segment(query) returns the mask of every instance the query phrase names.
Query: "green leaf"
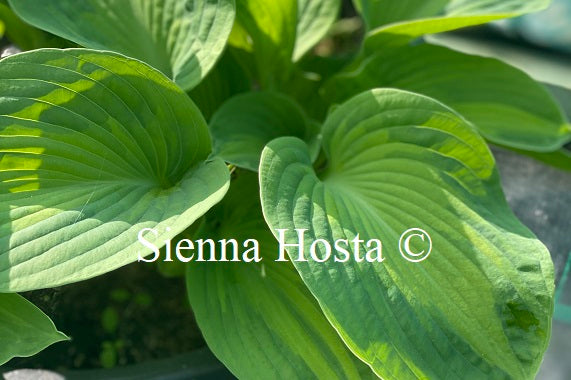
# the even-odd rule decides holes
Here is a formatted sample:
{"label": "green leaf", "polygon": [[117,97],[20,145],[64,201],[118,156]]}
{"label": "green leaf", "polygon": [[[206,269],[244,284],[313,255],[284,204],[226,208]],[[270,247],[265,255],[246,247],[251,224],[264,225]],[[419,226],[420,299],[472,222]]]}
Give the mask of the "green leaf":
{"label": "green leaf", "polygon": [[[255,173],[239,172],[226,198],[207,215],[210,227],[204,230],[199,237],[217,239],[235,239],[240,245],[248,239],[255,239],[259,242],[260,252],[264,259],[261,263],[231,262],[193,262],[188,265],[187,278],[187,287],[191,305],[200,328],[209,346],[215,354],[238,378],[282,379],[332,379],[337,378],[360,379],[359,371],[363,372],[363,378],[374,377],[369,369],[347,349],[321,311],[314,297],[310,294],[290,262],[276,262],[278,251],[277,242],[267,227],[262,216],[258,194],[258,183]],[[229,248],[228,259],[232,258]],[[210,257],[210,250],[205,256]]]}
{"label": "green leaf", "polygon": [[520,154],[528,156],[538,161],[556,168],[567,171],[571,171],[571,150],[564,148],[557,150],[558,151],[543,153],[545,152],[537,152],[514,149],[510,149]]}
{"label": "green leaf", "polygon": [[398,1],[390,0],[354,0],[355,7],[362,16],[366,24],[367,30],[371,30],[380,26],[400,21],[405,21],[434,16],[439,14],[451,0],[402,0]]}
{"label": "green leaf", "polygon": [[293,54],[293,62],[297,61],[325,36],[338,17],[341,5],[341,0],[298,0],[298,12],[297,31],[294,51]]}
{"label": "green leaf", "polygon": [[11,8],[25,21],[37,27],[89,48],[115,51],[143,61],[161,71],[172,79],[185,90],[189,90],[198,84],[214,65],[224,48],[233,24],[235,13],[234,0],[126,0],[110,2],[106,0],[44,0],[40,2],[33,0],[10,0]]}
{"label": "green leaf", "polygon": [[16,294],[4,294],[0,293],[0,343],[0,365],[4,364],[14,357],[28,357],[36,354],[52,344],[69,339],[62,333],[58,332],[52,321],[38,308],[24,298]]}
{"label": "green leaf", "polygon": [[[308,230],[302,243],[306,261],[299,261],[300,248],[289,247],[288,253],[309,289],[318,300],[327,317],[351,350],[384,379],[456,378],[475,379],[532,379],[537,371],[550,336],[554,286],[553,267],[548,250],[513,215],[504,198],[493,158],[484,141],[465,120],[435,100],[420,95],[394,90],[373,90],[357,96],[332,111],[323,128],[323,147],[329,162],[326,172],[318,173],[312,168],[306,144],[295,138],[282,138],[272,141],[263,151],[260,167],[261,195],[264,215],[272,230],[287,229],[284,240],[288,244],[299,244],[295,228]],[[399,237],[409,228],[422,228],[432,237],[432,251],[425,261],[412,263],[404,259],[399,252]],[[328,257],[322,241],[311,256],[311,246],[316,239],[324,239],[333,245],[334,241],[355,238],[358,233],[363,242],[356,249],[339,242],[351,255],[346,262],[318,261]],[[354,256],[356,252],[362,258],[371,247],[364,245],[370,239],[381,239],[383,262],[359,262]],[[412,241],[412,253],[429,250],[418,237]],[[343,261],[347,257],[334,249],[332,255]]]}
{"label": "green leaf", "polygon": [[337,74],[353,60],[354,56],[350,55],[346,55],[339,57],[326,57],[314,55],[308,55],[299,62],[291,78],[285,85],[280,88],[280,91],[294,98],[301,105],[308,116],[316,120],[324,120],[331,105],[330,100],[319,95],[320,88],[333,76]]}
{"label": "green leaf", "polygon": [[67,47],[72,47],[73,44],[65,40],[33,27],[24,22],[16,15],[14,13],[7,4],[0,3],[0,24],[4,24],[5,29],[4,32],[8,40],[23,50],[29,50],[50,47],[62,48]]}
{"label": "green leaf", "polygon": [[253,52],[253,59],[258,79],[263,88],[272,88],[287,79],[292,66],[291,62],[296,41],[297,13],[297,0],[277,0],[273,1],[259,0],[242,0],[237,2],[236,23],[229,40],[230,44],[246,52]]}
{"label": "green leaf", "polygon": [[[385,47],[403,45],[422,35],[438,33],[481,24],[500,19],[514,17],[544,9],[550,4],[550,0],[450,0],[443,14],[438,16],[394,23],[387,25],[383,25],[371,31],[366,37],[364,45],[366,51],[376,51]],[[411,10],[417,0],[408,0],[407,12]],[[431,4],[435,1],[426,1]],[[377,26],[373,23],[372,27]],[[429,10],[434,10],[428,7]]]}
{"label": "green leaf", "polygon": [[156,228],[158,236],[146,236],[159,247],[185,229],[223,197],[228,188],[229,172],[221,159],[205,160],[212,150],[207,126],[199,111],[186,94],[161,73],[138,61],[117,54],[78,49],[63,50],[45,49],[11,56],[0,62],[0,291],[11,292],[51,287],[93,277],[132,262],[152,252],[138,243],[138,234],[144,228]]}
{"label": "green leaf", "polygon": [[319,148],[316,126],[308,120],[303,111],[290,97],[274,92],[251,92],[233,97],[220,108],[212,118],[209,127],[214,140],[214,153],[225,161],[242,168],[257,171],[262,150],[267,143],[275,138],[283,136],[294,136],[303,139],[309,143],[312,148],[313,158],[317,155]]}
{"label": "green leaf", "polygon": [[227,50],[226,51],[216,65],[209,73],[199,85],[189,92],[189,95],[199,108],[207,121],[211,119],[212,116],[224,102],[236,94],[246,92],[251,90],[251,84],[247,75],[230,52],[231,51]]}
{"label": "green leaf", "polygon": [[494,59],[467,55],[442,47],[424,44],[383,50],[369,56],[357,67],[345,71],[332,79],[323,87],[324,97],[330,100],[339,102],[368,89],[376,87],[393,87],[423,94],[434,98],[450,106],[476,125],[481,133],[492,142],[516,148],[543,152],[557,150],[571,139],[571,127],[559,106],[546,89],[520,70]]}

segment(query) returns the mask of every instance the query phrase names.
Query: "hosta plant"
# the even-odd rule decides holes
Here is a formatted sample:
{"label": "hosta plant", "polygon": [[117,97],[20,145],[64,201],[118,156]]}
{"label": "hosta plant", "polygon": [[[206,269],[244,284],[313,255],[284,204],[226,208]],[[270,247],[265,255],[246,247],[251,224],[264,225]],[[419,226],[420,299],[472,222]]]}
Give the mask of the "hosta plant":
{"label": "hosta plant", "polygon": [[[341,0],[42,0],[12,0],[0,4],[8,37],[17,34],[10,24],[39,36],[40,48],[1,59],[0,66],[0,364],[16,356],[30,356],[51,344],[67,339],[41,311],[16,293],[59,286],[85,280],[139,260],[138,266],[160,262],[161,271],[184,272],[191,308],[210,350],[239,378],[517,379],[532,379],[537,372],[550,337],[554,284],[553,267],[548,250],[512,213],[505,200],[488,142],[537,153],[556,152],[571,139],[571,128],[550,93],[524,73],[497,60],[469,55],[424,43],[423,36],[540,10],[549,4],[544,0],[354,0],[365,29],[360,48],[350,55],[317,55],[315,47],[338,21]],[[432,251],[425,261],[406,260],[399,250],[400,235],[409,228],[421,228],[430,236]],[[425,240],[410,240],[412,251],[419,252]]]}

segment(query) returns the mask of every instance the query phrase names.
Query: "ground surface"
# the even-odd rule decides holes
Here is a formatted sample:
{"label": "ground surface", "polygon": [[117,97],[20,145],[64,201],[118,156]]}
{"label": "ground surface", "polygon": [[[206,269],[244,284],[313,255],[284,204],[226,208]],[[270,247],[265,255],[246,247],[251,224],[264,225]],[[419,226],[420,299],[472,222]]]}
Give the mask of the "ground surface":
{"label": "ground surface", "polygon": [[9,365],[19,368],[35,368],[66,369],[111,367],[168,357],[202,347],[205,345],[189,308],[183,279],[166,279],[159,274],[154,264],[136,263],[91,280],[50,290],[39,291],[23,294],[51,317],[59,330],[71,337],[72,341],[53,345],[33,358],[14,359]]}

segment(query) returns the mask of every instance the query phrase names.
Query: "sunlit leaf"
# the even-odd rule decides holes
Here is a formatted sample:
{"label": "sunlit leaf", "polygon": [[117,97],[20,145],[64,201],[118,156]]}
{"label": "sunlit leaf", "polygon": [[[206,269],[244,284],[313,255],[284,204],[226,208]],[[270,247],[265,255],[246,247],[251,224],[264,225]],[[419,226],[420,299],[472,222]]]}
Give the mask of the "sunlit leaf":
{"label": "sunlit leaf", "polygon": [[237,2],[236,24],[229,40],[230,44],[247,52],[252,52],[255,69],[260,84],[265,88],[272,88],[277,84],[286,80],[291,69],[291,62],[296,42],[297,14],[297,0],[277,0],[273,1],[259,0],[242,0]]}
{"label": "sunlit leaf", "polygon": [[[300,244],[295,229],[307,229],[302,245],[305,261],[300,260],[301,248],[289,247],[288,252],[302,278],[346,344],[383,379],[532,379],[537,372],[550,335],[554,288],[553,267],[548,250],[514,217],[503,196],[494,160],[484,141],[468,123],[450,109],[427,97],[397,90],[372,90],[359,95],[338,107],[329,115],[323,128],[323,148],[328,159],[327,170],[318,173],[313,169],[306,144],[299,139],[287,137],[274,140],[263,151],[260,167],[261,195],[264,216],[277,238],[277,229],[286,229],[286,244]],[[400,234],[411,228],[422,228],[431,237],[432,249],[425,261],[412,263],[399,250]],[[410,243],[411,253],[428,252],[428,242],[417,237]],[[333,246],[336,240],[349,254],[333,249],[329,258],[323,241],[311,248],[316,239],[323,239]],[[382,262],[377,261],[376,243],[365,245],[370,238],[382,240]],[[343,240],[352,240],[358,235],[364,242],[350,248]],[[363,260],[368,250],[370,261]]]}
{"label": "sunlit leaf", "polygon": [[39,352],[45,348],[55,343],[69,339],[62,333],[57,331],[52,321],[39,309],[24,298],[16,294],[0,294],[0,366],[15,357],[29,357]]}
{"label": "sunlit leaf", "polygon": [[93,277],[132,262],[152,251],[138,242],[138,234],[144,227],[157,230],[146,239],[159,246],[185,229],[222,198],[228,187],[228,170],[221,159],[206,160],[212,149],[207,126],[199,111],[186,94],[161,73],[138,61],[116,54],[78,49],[63,50],[45,49],[12,56],[0,61],[0,291],[19,291],[56,286]]}
{"label": "sunlit leaf", "polygon": [[35,26],[89,48],[115,51],[143,61],[161,71],[172,79],[185,90],[193,88],[205,77],[223,51],[234,21],[235,11],[234,0],[124,0],[118,1],[98,0],[43,0],[39,2],[35,0],[10,0],[10,5],[17,14],[27,22]]}
{"label": "sunlit leaf", "polygon": [[324,89],[324,97],[331,101],[340,102],[368,89],[378,87],[393,87],[419,93],[432,97],[450,106],[476,125],[481,133],[492,142],[521,149],[544,152],[557,150],[571,139],[571,127],[558,104],[545,88],[520,70],[494,59],[468,55],[442,47],[425,44],[398,48],[387,48],[369,56],[358,66],[344,71],[328,82]]}
{"label": "sunlit leaf", "polygon": [[[418,37],[427,34],[433,34],[486,23],[495,20],[513,17],[542,10],[550,4],[550,0],[450,0],[445,8],[438,12],[438,5],[443,5],[446,1],[438,0],[427,0],[423,8],[417,8],[419,0],[407,0],[397,2],[401,5],[393,5],[400,13],[398,17],[401,21],[385,25],[382,24],[383,18],[378,19],[374,13],[369,17],[365,16],[365,19],[375,19],[375,23],[369,22],[370,31],[364,42],[365,49],[369,51],[376,51],[388,45],[403,45]],[[364,2],[376,4],[375,10],[382,6],[393,2],[389,0],[360,0]],[[425,18],[416,18],[420,15]],[[430,12],[424,13],[427,9]]]}
{"label": "sunlit leaf", "polygon": [[297,61],[318,42],[324,37],[337,18],[340,10],[341,0],[298,0],[298,18],[296,40],[293,55],[293,60]]}
{"label": "sunlit leaf", "polygon": [[384,25],[401,21],[405,21],[434,16],[441,13],[450,0],[401,0],[397,1],[391,0],[354,0],[356,8],[363,17],[368,30]]}
{"label": "sunlit leaf", "polygon": [[[254,173],[240,172],[226,198],[207,215],[208,227],[203,230],[199,238],[224,239],[236,239],[243,253],[242,242],[255,238],[259,243],[260,253],[264,260],[259,263],[231,262],[192,262],[188,265],[187,284],[191,305],[200,328],[209,346],[218,358],[239,378],[277,379],[312,378],[326,379],[345,378],[349,379],[374,378],[372,372],[347,349],[321,311],[314,297],[310,294],[290,262],[276,262],[278,251],[277,243],[264,221],[260,208],[257,179]],[[228,259],[232,260],[232,252],[228,248]],[[221,253],[217,248],[216,254],[219,258]]]}

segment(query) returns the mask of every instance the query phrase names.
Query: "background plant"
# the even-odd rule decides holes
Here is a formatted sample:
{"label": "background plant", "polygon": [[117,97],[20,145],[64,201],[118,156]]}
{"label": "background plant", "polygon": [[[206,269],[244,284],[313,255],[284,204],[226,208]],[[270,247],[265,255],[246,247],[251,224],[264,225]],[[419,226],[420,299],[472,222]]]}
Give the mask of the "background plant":
{"label": "background plant", "polygon": [[[557,151],[570,140],[571,128],[551,95],[524,73],[497,60],[467,55],[423,42],[419,37],[543,9],[549,1],[354,1],[367,27],[360,51],[347,56],[317,56],[311,51],[336,21],[341,1],[254,0],[134,1],[15,0],[0,4],[5,19],[40,36],[28,47],[41,48],[0,60],[0,280],[1,362],[28,355],[65,338],[41,312],[15,293],[82,281],[135,261],[141,248],[136,236],[143,227],[156,228],[160,235],[146,237],[158,245],[176,237],[258,238],[265,258],[261,264],[190,263],[184,267],[190,303],[209,347],[234,374],[242,378],[448,378],[534,378],[549,340],[553,302],[553,268],[547,249],[515,218],[504,200],[493,158],[484,140],[539,155]],[[398,258],[396,246],[385,246],[385,263],[276,263],[275,228],[307,228],[313,238],[338,239],[356,235],[393,241],[410,226],[426,227],[438,248],[426,263],[411,266]],[[60,37],[53,39],[17,19]],[[62,50],[52,48],[75,44],[83,48]],[[33,325],[35,340],[24,339]]]}

